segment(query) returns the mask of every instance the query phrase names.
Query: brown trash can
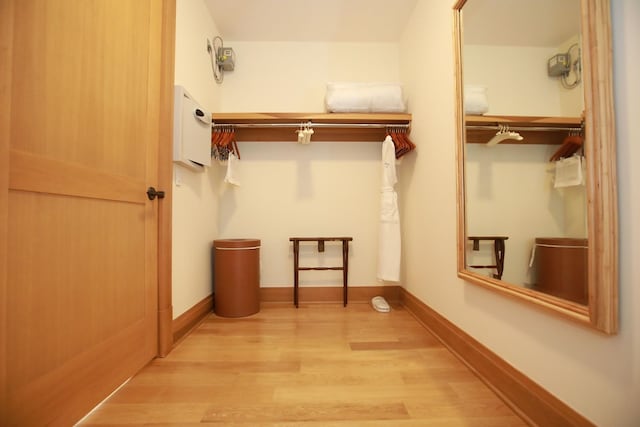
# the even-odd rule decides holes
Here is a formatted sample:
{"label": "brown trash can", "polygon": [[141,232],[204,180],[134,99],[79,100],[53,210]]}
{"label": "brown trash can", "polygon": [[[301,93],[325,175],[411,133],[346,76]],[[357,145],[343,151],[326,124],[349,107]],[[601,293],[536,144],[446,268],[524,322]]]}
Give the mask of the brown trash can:
{"label": "brown trash can", "polygon": [[588,304],[587,273],[588,240],[581,238],[535,238],[536,250],[535,255],[537,274],[537,285],[535,289],[552,295],[582,304]]}
{"label": "brown trash can", "polygon": [[259,274],[260,262],[260,239],[220,239],[213,241],[214,251],[214,312],[218,315],[224,317],[242,317],[251,315],[260,311],[260,278]]}

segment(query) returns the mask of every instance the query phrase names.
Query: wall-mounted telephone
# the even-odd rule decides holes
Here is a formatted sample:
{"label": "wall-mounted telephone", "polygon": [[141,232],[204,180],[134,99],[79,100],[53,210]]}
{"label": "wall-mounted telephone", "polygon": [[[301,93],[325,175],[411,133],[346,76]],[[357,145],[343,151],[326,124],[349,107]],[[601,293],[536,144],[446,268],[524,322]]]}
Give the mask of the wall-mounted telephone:
{"label": "wall-mounted telephone", "polygon": [[571,67],[570,64],[570,56],[567,52],[555,55],[548,60],[548,76],[555,77],[561,76],[569,73]]}

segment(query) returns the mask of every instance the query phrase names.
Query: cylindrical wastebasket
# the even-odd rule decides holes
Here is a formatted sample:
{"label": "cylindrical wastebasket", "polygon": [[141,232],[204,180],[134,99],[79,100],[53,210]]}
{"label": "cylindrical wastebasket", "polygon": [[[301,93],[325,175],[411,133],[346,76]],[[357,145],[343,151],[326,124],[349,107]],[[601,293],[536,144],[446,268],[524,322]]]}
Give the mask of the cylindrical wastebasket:
{"label": "cylindrical wastebasket", "polygon": [[260,308],[260,279],[259,275],[260,253],[260,239],[220,239],[213,241],[214,249],[214,289],[215,295],[214,310],[217,315],[224,317],[240,317],[247,316],[257,313]]}
{"label": "cylindrical wastebasket", "polygon": [[537,282],[536,289],[549,294],[583,304],[588,304],[587,264],[588,250],[588,240],[581,238],[535,238],[536,250],[535,255],[537,271]]}

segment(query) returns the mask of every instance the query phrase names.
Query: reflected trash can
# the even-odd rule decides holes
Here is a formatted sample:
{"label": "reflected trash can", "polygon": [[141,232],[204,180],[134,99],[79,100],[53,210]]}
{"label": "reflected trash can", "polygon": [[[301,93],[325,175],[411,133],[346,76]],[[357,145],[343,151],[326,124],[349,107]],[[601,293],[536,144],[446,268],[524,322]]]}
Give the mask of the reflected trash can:
{"label": "reflected trash can", "polygon": [[539,238],[535,239],[535,255],[537,278],[536,290],[582,304],[588,304],[588,274],[587,269],[588,247],[588,240],[583,238]]}
{"label": "reflected trash can", "polygon": [[260,311],[260,239],[219,239],[213,241],[214,251],[214,312],[218,315],[224,317],[242,317],[251,315]]}

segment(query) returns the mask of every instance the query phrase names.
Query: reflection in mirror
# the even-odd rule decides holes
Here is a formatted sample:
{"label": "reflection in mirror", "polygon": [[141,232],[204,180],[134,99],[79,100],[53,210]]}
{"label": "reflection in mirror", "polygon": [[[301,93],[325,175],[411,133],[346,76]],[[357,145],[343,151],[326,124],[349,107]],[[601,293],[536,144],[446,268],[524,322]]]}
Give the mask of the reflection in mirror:
{"label": "reflection in mirror", "polygon": [[[459,237],[458,241],[459,277],[531,301],[590,324],[607,332],[614,332],[617,326],[616,225],[615,196],[603,195],[606,190],[615,191],[615,165],[610,78],[610,37],[608,2],[569,0],[467,0],[456,4],[458,96]],[[604,85],[598,83],[597,72],[606,80]]]}
{"label": "reflection in mirror", "polygon": [[[585,182],[582,178],[582,149],[565,157],[577,156],[570,160],[560,160],[555,164],[548,162],[558,148],[556,138],[548,138],[541,125],[538,143],[534,144],[513,130],[500,132],[485,141],[467,146],[465,160],[466,180],[466,212],[468,240],[466,255],[467,267],[485,275],[568,299],[583,304],[587,304],[587,243]],[[574,122],[580,121],[584,107],[581,79],[580,46],[580,0],[548,1],[474,0],[467,3],[463,11],[464,33],[462,49],[464,66],[463,81],[465,88],[465,113],[497,116],[577,117]],[[580,126],[565,132],[565,137],[573,136],[580,137]],[[508,138],[496,145],[497,136]],[[509,142],[524,141],[516,145]]]}

